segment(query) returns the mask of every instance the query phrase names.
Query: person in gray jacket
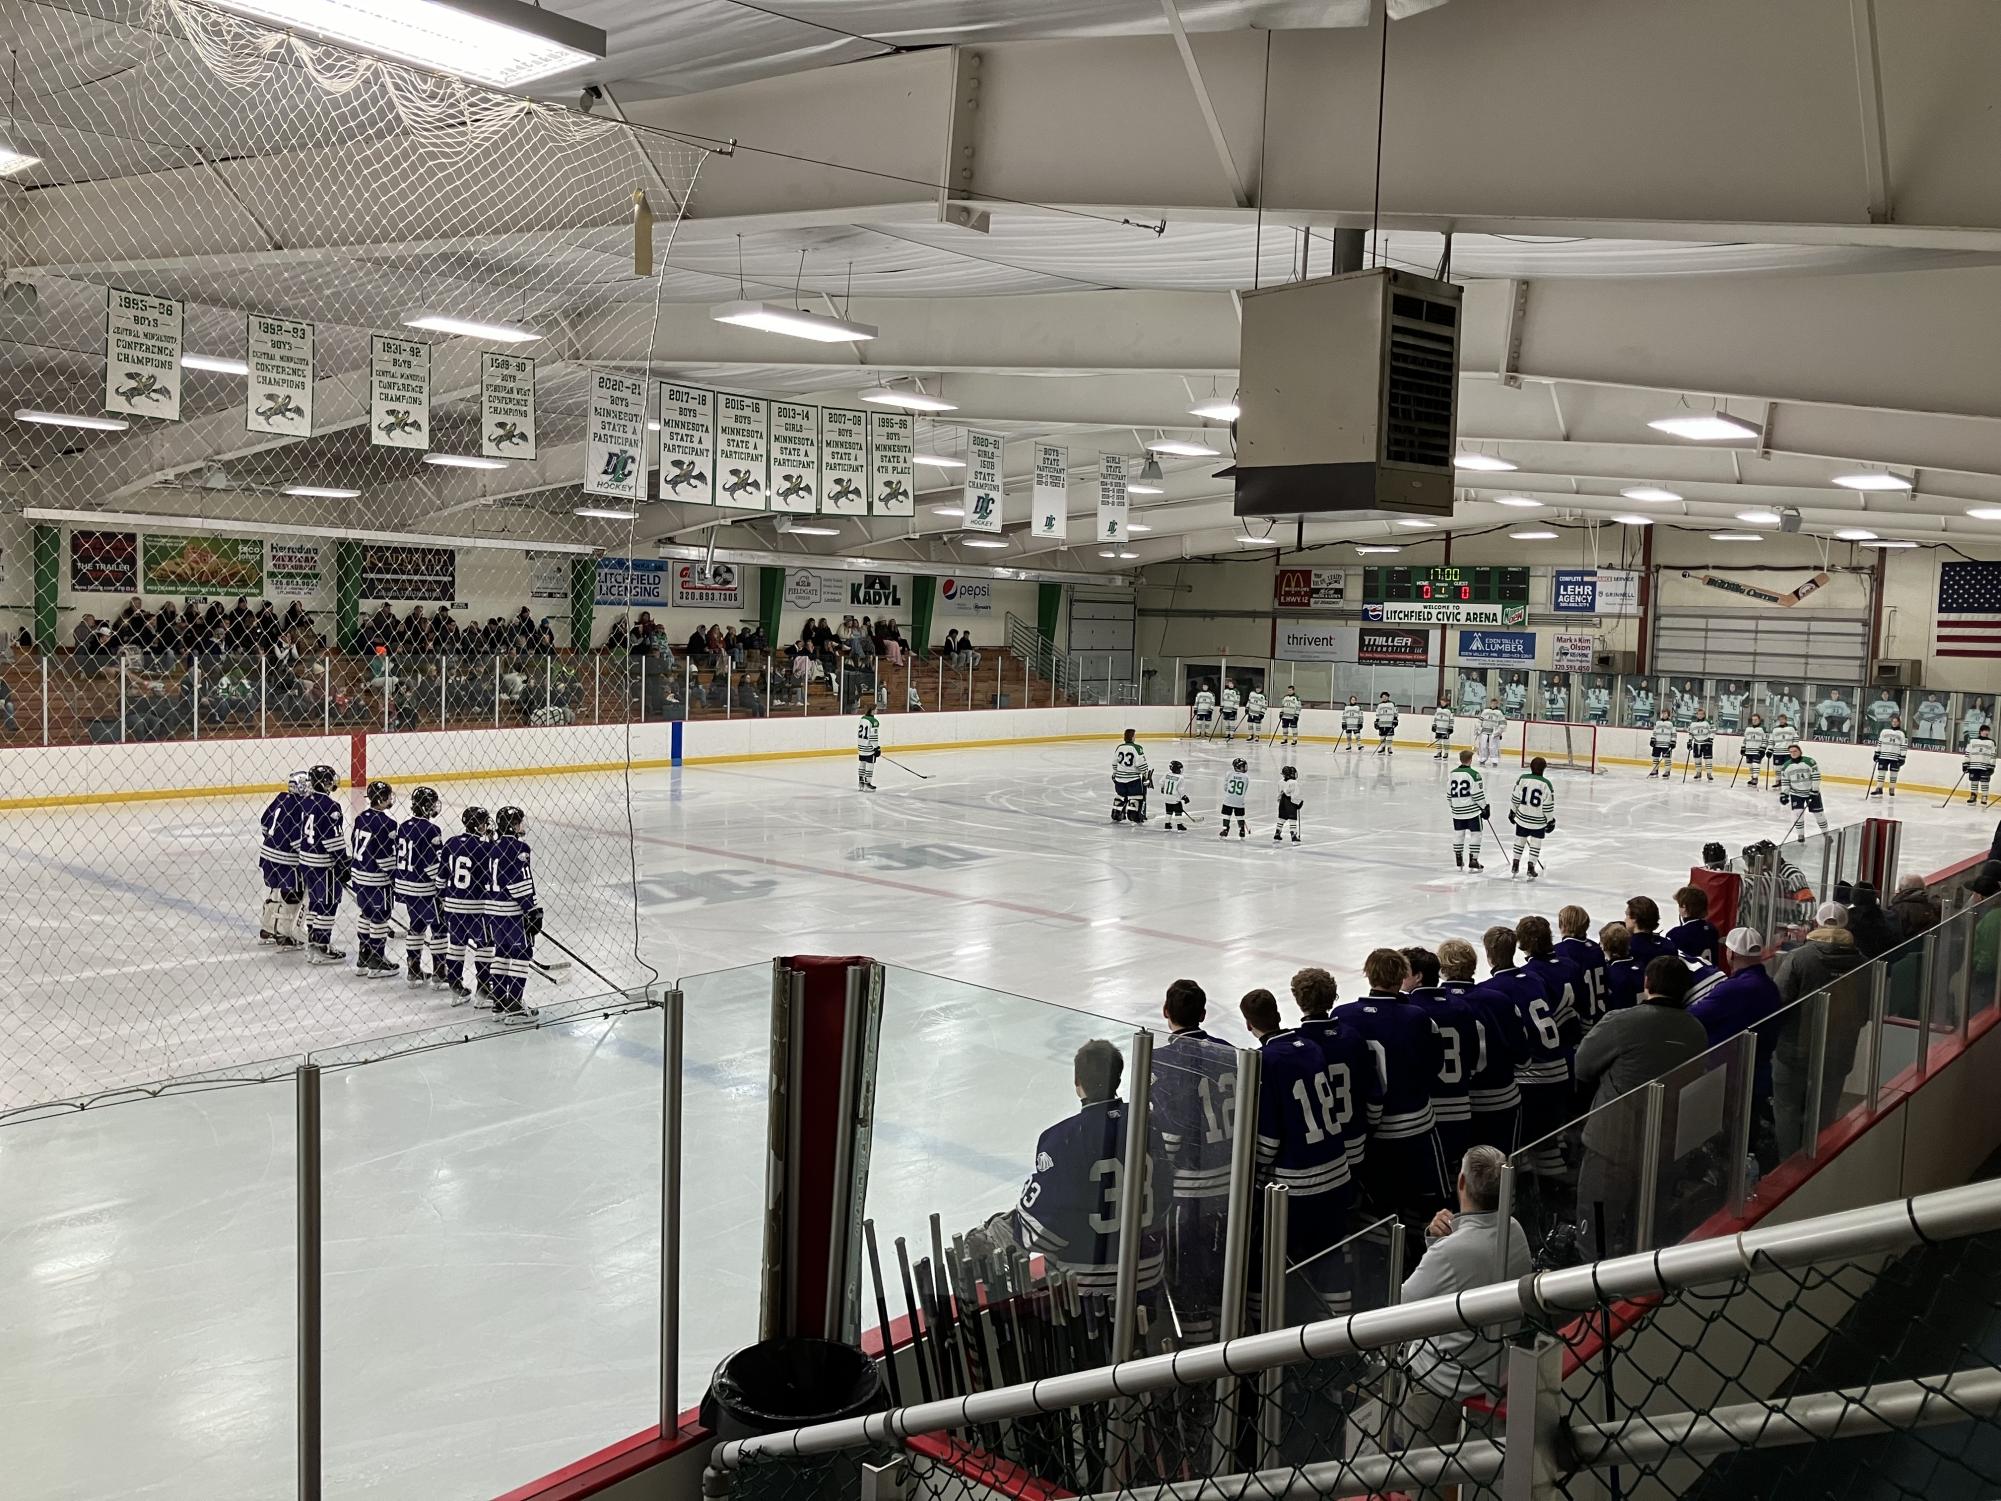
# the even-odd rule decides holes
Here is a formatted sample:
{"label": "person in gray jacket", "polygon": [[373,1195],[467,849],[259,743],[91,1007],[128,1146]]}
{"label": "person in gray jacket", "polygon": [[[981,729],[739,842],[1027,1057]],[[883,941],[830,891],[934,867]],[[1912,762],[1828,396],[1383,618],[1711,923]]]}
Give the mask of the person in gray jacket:
{"label": "person in gray jacket", "polygon": [[[1831,985],[1866,962],[1848,929],[1848,911],[1837,902],[1825,902],[1815,911],[1816,924],[1802,944],[1787,954],[1775,977],[1783,1001],[1790,1005]],[[1811,1006],[1792,1006],[1780,1031],[1773,1058],[1773,1090],[1779,1149],[1785,1158],[1797,1153],[1804,1144],[1811,1070]],[[1842,1087],[1852,1070],[1862,1031],[1867,1023],[1869,1002],[1866,987],[1859,984],[1835,988],[1826,1002],[1825,1052],[1816,1133],[1832,1121],[1839,1111]]]}
{"label": "person in gray jacket", "polygon": [[[1579,1044],[1572,1070],[1578,1083],[1595,1085],[1591,1111],[1583,1128],[1584,1159],[1580,1172],[1577,1203],[1586,1239],[1598,1257],[1615,1256],[1646,1248],[1634,1245],[1644,1112],[1637,1100],[1610,1109],[1611,1103],[1708,1050],[1706,1028],[1685,1009],[1694,978],[1679,955],[1657,955],[1647,965],[1640,1004],[1607,1013]],[[1601,1206],[1603,1218],[1602,1243],[1598,1226]]]}

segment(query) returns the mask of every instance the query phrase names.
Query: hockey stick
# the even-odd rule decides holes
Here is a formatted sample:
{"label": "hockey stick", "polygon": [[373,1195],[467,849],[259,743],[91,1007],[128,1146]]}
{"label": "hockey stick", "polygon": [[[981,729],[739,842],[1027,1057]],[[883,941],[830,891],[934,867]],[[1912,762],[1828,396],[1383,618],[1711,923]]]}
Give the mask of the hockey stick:
{"label": "hockey stick", "polygon": [[628,988],[616,984],[569,948],[545,929],[536,936],[546,941],[602,982],[612,991],[622,991]]}
{"label": "hockey stick", "polygon": [[1963,766],[1960,774],[1939,807],[1943,808],[1950,805],[1956,795],[1960,783],[1965,780],[1966,774],[1965,768]]}
{"label": "hockey stick", "polygon": [[[556,963],[546,964],[539,960],[532,959],[528,962],[540,977],[553,984],[563,983],[556,976],[572,966],[567,958]],[[400,922],[392,914],[389,923],[392,935],[408,941],[411,935],[407,926]]]}
{"label": "hockey stick", "polygon": [[923,781],[932,779],[930,775],[918,772],[904,764],[886,755],[882,755],[878,758],[892,764]]}
{"label": "hockey stick", "polygon": [[1740,757],[1738,762],[1733,769],[1731,780],[1729,786],[1734,789],[1739,775],[1743,769],[1745,763],[1743,755],[1740,750]]}
{"label": "hockey stick", "polygon": [[1686,784],[1693,761],[1694,760],[1692,746],[1684,764],[1682,779],[1683,783]]}

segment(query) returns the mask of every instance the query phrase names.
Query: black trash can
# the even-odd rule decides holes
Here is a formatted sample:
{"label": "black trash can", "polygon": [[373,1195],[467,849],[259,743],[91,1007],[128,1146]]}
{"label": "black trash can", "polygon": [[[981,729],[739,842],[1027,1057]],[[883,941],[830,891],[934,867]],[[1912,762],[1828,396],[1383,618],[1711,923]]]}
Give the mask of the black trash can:
{"label": "black trash can", "polygon": [[[855,1347],[817,1338],[795,1337],[760,1342],[727,1356],[717,1368],[700,1408],[701,1423],[721,1442],[860,1416],[887,1408],[886,1390],[876,1362]],[[874,1450],[854,1449],[832,1456],[753,1462],[735,1472],[731,1487],[732,1501],[850,1501],[858,1493],[861,1461],[878,1457]]]}

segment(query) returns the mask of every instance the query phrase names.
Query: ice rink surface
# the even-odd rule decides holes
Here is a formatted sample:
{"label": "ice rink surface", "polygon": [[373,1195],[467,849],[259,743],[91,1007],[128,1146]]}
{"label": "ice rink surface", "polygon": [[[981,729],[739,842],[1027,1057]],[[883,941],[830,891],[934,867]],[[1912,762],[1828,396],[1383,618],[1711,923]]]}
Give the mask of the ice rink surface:
{"label": "ice rink surface", "polygon": [[[1272,844],[1279,751],[1153,742],[1153,764],[1185,760],[1202,824],[1181,835],[1109,822],[1109,743],[912,754],[860,794],[846,757],[707,767],[635,777],[629,842],[622,777],[553,777],[510,782],[484,799],[526,807],[551,932],[618,985],[635,984],[629,851],[636,851],[641,956],[688,995],[681,1400],[692,1407],[718,1357],[755,1336],[770,957],[784,953],[869,953],[889,964],[869,1205],[889,1257],[898,1235],[919,1255],[931,1212],[951,1235],[1010,1203],[1042,1128],[1074,1109],[1068,1062],[1078,1043],[1154,1020],[1166,983],[1190,975],[1209,988],[1220,1034],[1241,1042],[1235,998],[1321,963],[1354,995],[1369,948],[1463,936],[1574,900],[1608,921],[1636,891],[1667,901],[1709,837],[1735,848],[1788,825],[1772,793],[1609,775],[1558,774],[1559,820],[1542,881],[1452,868],[1440,765],[1419,749],[1384,757],[1299,747],[1307,805],[1301,846]],[[228,1065],[324,1047],[328,1495],[488,1498],[646,1426],[656,1415],[660,1016],[595,1014],[504,1036],[430,993],[304,965],[256,945],[253,834],[259,800],[215,799],[0,816],[0,878],[26,918],[24,955],[4,994],[8,1103]],[[280,1080],[12,1121],[0,1138],[0,1463],[12,1490],[54,1499],[288,1494],[293,1460],[293,1092]],[[1904,871],[1930,871],[1987,846],[1993,816],[1904,796]],[[1217,838],[1216,795],[1231,754],[1253,763],[1250,838]],[[389,1050],[354,1038],[425,1031],[480,1040],[342,1067]],[[607,987],[579,966],[536,998],[576,1002]],[[1885,801],[1831,786],[1830,822],[1850,823]],[[1488,772],[1498,809],[1517,768]],[[448,786],[447,831],[471,790]]]}

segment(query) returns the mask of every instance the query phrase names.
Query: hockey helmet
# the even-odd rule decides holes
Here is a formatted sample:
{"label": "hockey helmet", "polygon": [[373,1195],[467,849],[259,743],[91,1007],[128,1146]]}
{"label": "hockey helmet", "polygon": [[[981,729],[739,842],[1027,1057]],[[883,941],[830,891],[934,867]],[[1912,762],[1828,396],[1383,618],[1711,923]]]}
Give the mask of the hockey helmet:
{"label": "hockey helmet", "polygon": [[1235,758],[1232,763],[1232,770],[1239,772],[1243,772],[1247,770],[1247,761],[1243,758]]}
{"label": "hockey helmet", "polygon": [[329,793],[335,790],[339,784],[338,775],[332,766],[320,764],[310,768],[309,777],[312,790],[324,793]]}
{"label": "hockey helmet", "polygon": [[441,800],[436,790],[424,785],[413,790],[410,805],[413,814],[419,817],[430,817],[436,814],[439,809]]}
{"label": "hockey helmet", "polygon": [[474,806],[466,808],[462,815],[462,823],[466,832],[479,836],[487,835],[491,827],[491,818],[487,810],[481,807]]}
{"label": "hockey helmet", "polygon": [[1721,868],[1727,861],[1725,848],[1719,841],[1709,841],[1702,846],[1702,859],[1705,866]]}
{"label": "hockey helmet", "polygon": [[302,769],[291,772],[288,777],[287,787],[290,792],[297,794],[302,794],[311,791],[311,779],[308,771]]}
{"label": "hockey helmet", "polygon": [[1759,840],[1746,845],[1742,851],[1742,856],[1747,862],[1754,863],[1774,853],[1777,847],[1771,840]]}
{"label": "hockey helmet", "polygon": [[1285,765],[1282,769],[1282,780],[1295,780],[1298,775],[1297,767],[1292,765]]}
{"label": "hockey helmet", "polygon": [[519,836],[525,825],[525,813],[520,807],[511,805],[500,808],[495,817],[495,826],[498,833],[504,836]]}
{"label": "hockey helmet", "polygon": [[388,782],[377,779],[369,782],[366,788],[366,797],[370,808],[386,808],[394,802],[393,788]]}
{"label": "hockey helmet", "polygon": [[1180,774],[1183,770],[1183,763],[1177,760],[1169,762],[1169,769],[1172,774]]}

